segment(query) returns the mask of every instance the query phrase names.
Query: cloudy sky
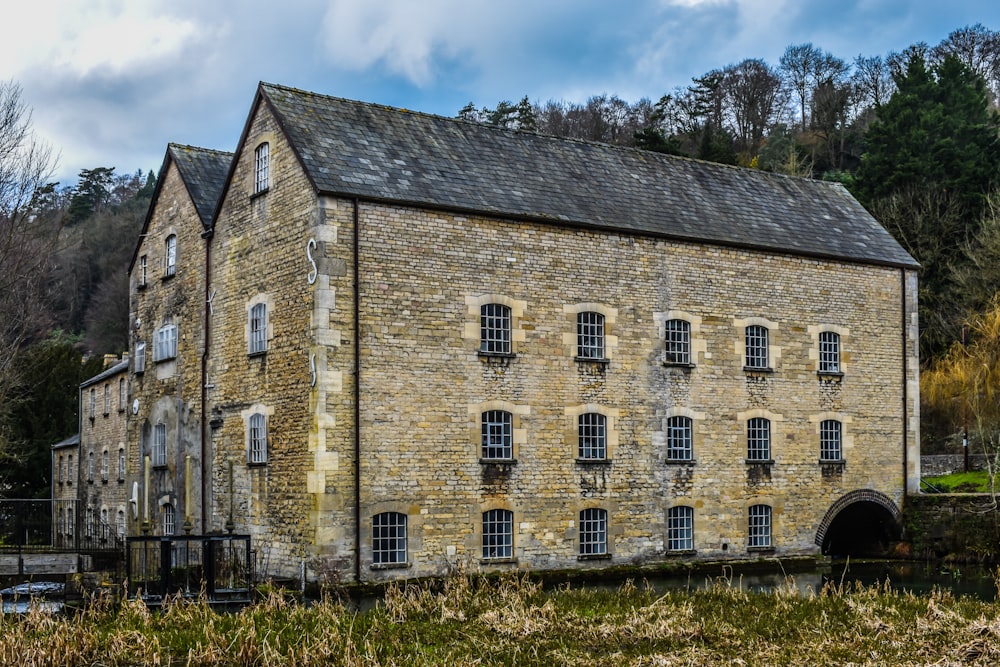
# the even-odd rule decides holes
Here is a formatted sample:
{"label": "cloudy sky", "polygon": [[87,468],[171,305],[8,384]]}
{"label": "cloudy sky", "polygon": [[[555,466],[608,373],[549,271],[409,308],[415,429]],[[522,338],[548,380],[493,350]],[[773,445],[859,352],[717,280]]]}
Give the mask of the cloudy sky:
{"label": "cloudy sky", "polygon": [[0,79],[17,81],[34,113],[34,129],[61,154],[56,178],[66,184],[83,168],[113,166],[125,173],[158,169],[168,141],[227,150],[234,149],[258,81],[263,80],[328,94],[451,116],[468,102],[487,107],[505,99],[585,101],[592,94],[609,93],[633,102],[642,97],[654,99],[710,70],[754,56],[775,64],[787,45],[809,42],[844,59],[897,51],[920,40],[935,46],[952,30],[979,22],[993,30],[1000,30],[1000,2],[981,0],[563,0],[69,0],[25,0],[5,9],[4,39],[0,40]]}

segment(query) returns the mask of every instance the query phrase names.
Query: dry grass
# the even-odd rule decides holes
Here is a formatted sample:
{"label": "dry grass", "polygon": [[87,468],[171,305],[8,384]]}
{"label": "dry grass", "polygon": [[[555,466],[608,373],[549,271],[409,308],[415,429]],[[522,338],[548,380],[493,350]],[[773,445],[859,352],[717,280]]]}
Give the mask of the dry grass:
{"label": "dry grass", "polygon": [[638,667],[720,665],[993,665],[1000,663],[1000,604],[961,599],[940,592],[924,597],[895,592],[886,587],[830,586],[816,593],[799,594],[792,585],[769,594],[750,593],[723,582],[705,591],[660,593],[628,582],[617,591],[571,590],[546,591],[526,577],[508,576],[493,580],[459,574],[435,585],[392,586],[375,609],[359,614],[331,598],[307,607],[291,603],[276,595],[237,614],[217,614],[204,603],[173,602],[161,613],[151,615],[141,603],[128,602],[118,606],[100,599],[76,616],[59,616],[35,609],[24,615],[0,614],[0,664],[12,666],[139,665],[343,665],[347,666],[432,665],[631,665]]}

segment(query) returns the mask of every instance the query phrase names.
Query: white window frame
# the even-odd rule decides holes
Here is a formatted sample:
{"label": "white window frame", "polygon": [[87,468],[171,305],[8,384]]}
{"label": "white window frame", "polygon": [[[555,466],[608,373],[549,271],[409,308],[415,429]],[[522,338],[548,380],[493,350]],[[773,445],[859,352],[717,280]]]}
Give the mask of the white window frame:
{"label": "white window frame", "polygon": [[747,420],[747,460],[751,462],[768,462],[772,459],[771,444],[772,446],[771,427],[771,421],[763,417],[755,417]]}
{"label": "white window frame", "polygon": [[143,288],[147,286],[148,272],[148,261],[146,255],[141,255],[139,261],[139,276],[138,287]]}
{"label": "white window frame", "polygon": [[829,331],[821,331],[819,334],[819,373],[837,374],[841,372],[841,365],[840,361],[841,353],[841,336],[837,332]]}
{"label": "white window frame", "polygon": [[579,415],[578,420],[578,459],[583,460],[607,460],[607,416],[597,412],[587,412]]}
{"label": "white window frame", "polygon": [[176,358],[177,354],[177,345],[178,333],[176,324],[167,324],[159,328],[155,333],[154,352],[154,362],[160,362]]}
{"label": "white window frame", "polygon": [[163,467],[167,465],[166,423],[161,422],[154,424],[152,432],[151,455],[151,462],[154,467]]}
{"label": "white window frame", "polygon": [[384,512],[372,516],[372,553],[373,563],[377,565],[399,565],[407,563],[407,515],[399,512]]}
{"label": "white window frame", "polygon": [[675,415],[667,418],[667,446],[666,457],[668,461],[693,461],[693,420],[689,417],[681,415]]}
{"label": "white window frame", "polygon": [[125,410],[127,406],[127,387],[124,376],[119,379],[119,411]]}
{"label": "white window frame", "polygon": [[248,316],[248,354],[253,355],[266,353],[268,349],[268,316],[266,303],[261,302],[255,304],[250,308]]}
{"label": "white window frame", "polygon": [[267,419],[264,413],[257,412],[250,415],[247,421],[248,434],[247,439],[248,446],[247,455],[249,464],[256,465],[261,465],[266,464],[268,459],[267,444]]}
{"label": "white window frame", "polygon": [[686,320],[678,318],[666,320],[664,327],[665,341],[664,353],[666,362],[669,363],[691,365],[691,324]]}
{"label": "white window frame", "polygon": [[108,416],[110,413],[110,387],[109,383],[105,383],[104,388],[104,416]]}
{"label": "white window frame", "polygon": [[135,357],[133,365],[133,372],[136,374],[141,374],[145,372],[146,360],[146,343],[140,340],[136,342],[135,349]]}
{"label": "white window frame", "polygon": [[512,355],[512,328],[513,320],[511,307],[501,303],[487,303],[480,306],[480,327],[481,335],[480,352],[489,355]]}
{"label": "white window frame", "polygon": [[93,421],[96,417],[96,390],[92,387],[89,392],[90,404],[90,419]]}
{"label": "white window frame", "polygon": [[693,526],[694,508],[689,506],[680,505],[668,508],[667,525],[667,551],[674,552],[694,551],[693,532]]}
{"label": "white window frame", "polygon": [[769,505],[759,504],[748,507],[748,548],[771,548],[772,544],[772,509]]}
{"label": "white window frame", "polygon": [[263,142],[256,147],[254,153],[254,194],[265,192],[269,189],[269,173],[270,169],[269,150],[269,142]]}
{"label": "white window frame", "polygon": [[505,509],[493,509],[482,513],[482,558],[488,560],[508,560],[513,558],[513,512]]}
{"label": "white window frame", "polygon": [[177,245],[177,238],[176,234],[171,234],[166,237],[164,244],[164,276],[168,277],[176,275]]}
{"label": "white window frame", "polygon": [[582,311],[577,314],[577,355],[578,359],[595,360],[606,360],[606,352],[605,317],[602,313],[594,311]]}
{"label": "white window frame", "polygon": [[765,325],[748,325],[745,329],[745,347],[746,353],[745,366],[750,369],[769,369],[769,330]]}
{"label": "white window frame", "polygon": [[176,531],[176,511],[172,503],[164,503],[160,509],[161,526],[162,534],[165,536],[174,535]]}
{"label": "white window frame", "polygon": [[502,410],[490,410],[482,413],[481,418],[481,458],[485,460],[513,460],[513,413]]}
{"label": "white window frame", "polygon": [[603,556],[608,554],[608,513],[606,509],[594,507],[581,510],[579,517],[579,555],[584,556]]}
{"label": "white window frame", "polygon": [[843,461],[843,429],[842,422],[832,419],[820,421],[820,461],[835,462]]}

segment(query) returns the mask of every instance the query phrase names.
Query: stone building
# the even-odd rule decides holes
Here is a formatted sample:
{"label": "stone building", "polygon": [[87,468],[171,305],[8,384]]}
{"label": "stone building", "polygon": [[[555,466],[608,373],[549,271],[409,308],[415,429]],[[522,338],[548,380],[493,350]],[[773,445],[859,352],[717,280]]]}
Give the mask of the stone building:
{"label": "stone building", "polygon": [[105,370],[80,384],[79,420],[80,433],[52,446],[53,537],[56,546],[81,545],[94,548],[107,548],[127,534],[126,451],[126,429],[128,394],[129,358],[125,355],[120,359],[114,355],[104,355]]}
{"label": "stone building", "polygon": [[[261,84],[234,155],[191,150],[227,172],[197,195],[191,177],[171,146],[131,272],[134,366],[142,345],[164,338],[177,344],[131,377],[139,413],[129,427],[129,471],[150,496],[142,511],[152,515],[169,505],[199,531],[235,530],[253,535],[262,576],[335,571],[350,581],[441,574],[460,562],[487,569],[553,569],[690,559],[808,555],[839,548],[833,533],[891,539],[906,491],[918,490],[917,264],[840,185],[499,128]],[[169,265],[174,237],[174,274],[146,283],[148,267]]]}

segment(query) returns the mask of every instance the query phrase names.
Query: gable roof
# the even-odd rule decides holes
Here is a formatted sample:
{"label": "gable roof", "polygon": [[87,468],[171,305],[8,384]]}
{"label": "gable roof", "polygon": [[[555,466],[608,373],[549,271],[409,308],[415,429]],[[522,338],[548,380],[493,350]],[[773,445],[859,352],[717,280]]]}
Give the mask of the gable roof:
{"label": "gable roof", "polygon": [[918,267],[915,261],[842,185],[716,164],[641,150],[540,135],[316,94],[261,82],[254,109],[262,99],[270,106],[317,192],[429,208],[656,235],[683,241],[703,242],[893,266]]}
{"label": "gable roof", "polygon": [[80,385],[81,390],[91,385],[118,374],[127,371],[129,364],[129,359],[125,358],[114,365],[106,369],[100,373],[82,382]]}
{"label": "gable roof", "polygon": [[129,275],[133,269],[161,193],[165,177],[171,163],[176,165],[180,176],[199,216],[204,232],[208,232],[213,228],[216,204],[222,194],[233,158],[233,153],[179,144],[169,143],[157,179],[156,184],[129,267]]}
{"label": "gable roof", "polygon": [[222,192],[233,157],[232,153],[172,143],[168,145],[168,153],[172,158],[190,195],[205,230],[211,229],[216,205]]}

